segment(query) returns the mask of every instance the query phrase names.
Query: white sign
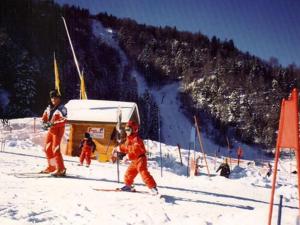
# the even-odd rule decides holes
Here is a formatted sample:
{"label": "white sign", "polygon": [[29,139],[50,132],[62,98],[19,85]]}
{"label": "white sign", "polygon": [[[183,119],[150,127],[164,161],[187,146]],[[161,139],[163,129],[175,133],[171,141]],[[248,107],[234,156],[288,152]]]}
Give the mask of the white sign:
{"label": "white sign", "polygon": [[88,130],[90,134],[91,137],[93,138],[100,139],[104,139],[104,137],[105,129],[103,128],[89,128]]}

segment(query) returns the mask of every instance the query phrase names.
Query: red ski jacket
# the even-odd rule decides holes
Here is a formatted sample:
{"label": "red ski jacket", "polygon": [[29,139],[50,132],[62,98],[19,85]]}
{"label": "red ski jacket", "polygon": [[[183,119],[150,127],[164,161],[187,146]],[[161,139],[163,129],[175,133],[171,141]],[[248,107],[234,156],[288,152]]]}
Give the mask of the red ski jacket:
{"label": "red ski jacket", "polygon": [[55,132],[56,128],[65,127],[67,113],[67,109],[63,106],[65,105],[60,104],[60,105],[51,108],[49,105],[43,114],[42,119],[43,122],[50,122],[54,125],[52,126],[51,126],[49,131],[51,132]]}
{"label": "red ski jacket", "polygon": [[121,145],[120,146],[120,151],[126,154],[128,154],[128,159],[131,160],[135,160],[139,158],[140,157],[145,156],[146,152],[146,150],[142,139],[137,136],[137,134],[133,134],[129,136],[128,136],[125,143]]}

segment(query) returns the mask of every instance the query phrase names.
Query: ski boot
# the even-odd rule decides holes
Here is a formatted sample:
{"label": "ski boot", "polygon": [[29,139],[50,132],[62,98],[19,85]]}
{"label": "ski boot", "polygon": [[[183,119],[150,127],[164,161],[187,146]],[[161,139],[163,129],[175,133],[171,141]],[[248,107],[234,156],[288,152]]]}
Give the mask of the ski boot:
{"label": "ski boot", "polygon": [[157,187],[154,187],[150,189],[151,194],[154,195],[159,195],[159,193]]}
{"label": "ski boot", "polygon": [[51,173],[52,176],[59,177],[64,177],[66,174],[66,169],[60,169],[62,170],[57,169],[54,173]]}
{"label": "ski boot", "polygon": [[52,173],[57,169],[53,166],[48,166],[48,167],[40,172],[40,173],[44,174],[48,174]]}
{"label": "ski boot", "polygon": [[135,190],[133,186],[126,185],[120,188],[118,188],[116,189],[120,191],[131,192],[135,192]]}

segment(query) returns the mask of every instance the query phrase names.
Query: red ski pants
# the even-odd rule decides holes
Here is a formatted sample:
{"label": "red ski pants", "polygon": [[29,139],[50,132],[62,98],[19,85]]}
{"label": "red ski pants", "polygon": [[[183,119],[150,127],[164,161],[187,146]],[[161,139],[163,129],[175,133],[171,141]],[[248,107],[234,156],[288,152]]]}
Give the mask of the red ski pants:
{"label": "red ski pants", "polygon": [[126,185],[130,186],[133,184],[134,180],[134,179],[138,173],[141,175],[143,181],[146,185],[147,187],[151,189],[151,188],[156,187],[156,183],[152,176],[150,174],[147,167],[147,160],[146,156],[142,156],[135,160],[131,161],[131,162],[125,174],[124,181]]}
{"label": "red ski pants", "polygon": [[80,157],[80,164],[83,164],[84,158],[86,161],[87,165],[90,165],[91,161],[91,156],[92,152],[91,149],[84,149],[83,147]]}
{"label": "red ski pants", "polygon": [[45,151],[48,163],[48,167],[56,167],[57,170],[61,170],[65,169],[63,160],[62,155],[60,151],[60,143],[64,134],[64,127],[62,127],[55,129],[54,132],[50,132],[50,131],[47,133]]}

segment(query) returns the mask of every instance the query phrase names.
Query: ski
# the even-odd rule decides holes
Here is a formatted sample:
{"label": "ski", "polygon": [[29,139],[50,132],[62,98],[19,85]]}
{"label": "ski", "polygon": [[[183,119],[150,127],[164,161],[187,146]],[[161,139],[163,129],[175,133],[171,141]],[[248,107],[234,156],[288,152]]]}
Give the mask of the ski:
{"label": "ski", "polygon": [[22,172],[20,173],[9,173],[6,175],[12,175],[18,178],[46,178],[50,177],[55,178],[77,178],[79,179],[83,177],[76,175],[72,175],[68,174],[63,176],[56,176],[50,173],[34,172]]}
{"label": "ski", "polygon": [[134,189],[133,189],[130,191],[124,191],[119,188],[113,189],[96,188],[95,188],[93,190],[97,191],[110,192],[120,192],[135,193],[150,194],[149,192],[145,191],[141,191]]}
{"label": "ski", "polygon": [[163,196],[159,194],[155,194],[155,195],[150,192],[146,191],[142,191],[134,189],[133,189],[130,191],[124,191],[119,188],[114,189],[106,188],[108,189],[102,188],[94,188],[92,189],[96,191],[109,192],[118,192],[133,193],[148,194],[146,195],[157,196],[159,198],[163,198]]}
{"label": "ski", "polygon": [[7,175],[12,175],[18,178],[36,178],[49,177],[50,175],[51,174],[47,174],[39,172],[26,172],[22,173],[11,173]]}

